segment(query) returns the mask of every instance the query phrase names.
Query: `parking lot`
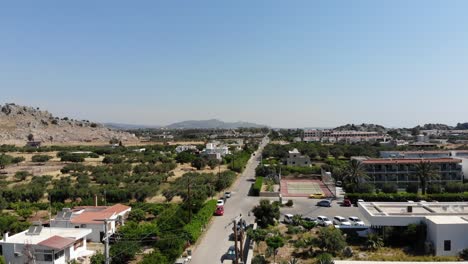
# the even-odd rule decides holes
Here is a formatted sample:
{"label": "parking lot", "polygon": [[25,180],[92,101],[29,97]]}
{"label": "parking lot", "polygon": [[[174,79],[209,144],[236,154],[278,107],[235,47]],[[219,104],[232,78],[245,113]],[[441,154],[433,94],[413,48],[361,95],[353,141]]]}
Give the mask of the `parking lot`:
{"label": "parking lot", "polygon": [[321,200],[317,199],[312,199],[301,197],[288,197],[283,201],[293,200],[294,204],[293,207],[281,207],[281,216],[280,220],[283,222],[284,214],[299,214],[303,216],[316,217],[320,215],[327,216],[330,220],[335,216],[341,216],[347,218],[350,216],[356,216],[360,218],[366,224],[368,224],[367,220],[363,216],[360,212],[358,208],[354,206],[350,207],[344,207],[339,204],[336,200],[333,201],[331,207],[320,207],[316,206],[316,203]]}

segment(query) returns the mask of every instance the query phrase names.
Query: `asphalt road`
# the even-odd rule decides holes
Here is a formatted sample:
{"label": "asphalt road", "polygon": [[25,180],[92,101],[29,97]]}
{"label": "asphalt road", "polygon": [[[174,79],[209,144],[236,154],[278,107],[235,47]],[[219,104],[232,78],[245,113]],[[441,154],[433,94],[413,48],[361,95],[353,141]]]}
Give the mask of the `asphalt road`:
{"label": "asphalt road", "polygon": [[241,214],[243,219],[249,224],[254,223],[254,215],[248,216],[248,212],[259,202],[259,197],[248,196],[248,193],[255,177],[255,169],[259,163],[259,158],[263,149],[267,143],[265,139],[255,154],[249,161],[244,171],[230,189],[232,193],[231,198],[227,199],[225,206],[225,211],[223,216],[215,216],[199,243],[193,250],[191,264],[199,264],[222,263],[223,256],[227,251],[229,247],[234,245],[234,241],[230,241],[229,237],[232,232],[232,221]]}

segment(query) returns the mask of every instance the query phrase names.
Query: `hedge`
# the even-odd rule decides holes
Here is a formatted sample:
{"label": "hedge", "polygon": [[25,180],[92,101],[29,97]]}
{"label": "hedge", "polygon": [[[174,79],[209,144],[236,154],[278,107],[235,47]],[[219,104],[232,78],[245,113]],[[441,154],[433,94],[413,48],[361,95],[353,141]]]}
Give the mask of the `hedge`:
{"label": "hedge", "polygon": [[210,200],[204,204],[202,208],[198,211],[198,213],[194,215],[191,222],[184,226],[184,231],[188,233],[190,242],[193,243],[198,239],[202,232],[203,227],[207,224],[213,215],[216,208],[216,205],[217,201],[215,200]]}
{"label": "hedge", "polygon": [[374,201],[385,202],[405,202],[409,200],[416,201],[424,200],[428,201],[432,201],[434,200],[442,202],[449,202],[468,201],[468,192],[463,193],[448,193],[428,194],[424,195],[411,193],[397,193],[393,194],[385,193],[347,193],[346,196],[348,198],[355,204],[359,198],[370,202]]}
{"label": "hedge", "polygon": [[261,177],[257,177],[252,189],[253,195],[258,196],[261,190],[263,183],[263,177],[259,176]]}

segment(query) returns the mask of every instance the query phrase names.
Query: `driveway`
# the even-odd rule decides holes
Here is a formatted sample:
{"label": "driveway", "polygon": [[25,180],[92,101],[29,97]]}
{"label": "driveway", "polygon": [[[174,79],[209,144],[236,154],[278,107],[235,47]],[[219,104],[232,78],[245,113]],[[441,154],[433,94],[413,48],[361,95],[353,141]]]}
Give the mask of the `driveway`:
{"label": "driveway", "polygon": [[264,140],[259,148],[251,158],[248,163],[245,170],[229,190],[232,192],[232,196],[225,202],[225,211],[223,216],[214,216],[208,228],[201,238],[198,245],[193,250],[191,264],[199,264],[222,263],[223,256],[227,251],[229,247],[234,245],[234,241],[230,241],[229,237],[232,232],[232,222],[236,216],[242,215],[243,219],[249,224],[254,223],[254,215],[248,216],[248,212],[259,203],[259,197],[248,196],[248,193],[255,177],[255,169],[259,163],[259,158],[267,141]]}

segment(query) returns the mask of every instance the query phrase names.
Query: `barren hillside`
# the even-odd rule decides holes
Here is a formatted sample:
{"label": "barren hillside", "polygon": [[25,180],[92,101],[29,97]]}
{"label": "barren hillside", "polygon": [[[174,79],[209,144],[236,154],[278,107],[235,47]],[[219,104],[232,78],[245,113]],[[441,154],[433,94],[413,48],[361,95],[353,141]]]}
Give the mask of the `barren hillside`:
{"label": "barren hillside", "polygon": [[78,143],[83,142],[100,143],[109,142],[111,139],[115,138],[123,142],[134,142],[138,140],[135,136],[129,133],[110,129],[100,124],[91,122],[87,120],[77,120],[55,117],[47,111],[43,111],[37,108],[12,104],[0,105],[0,144],[25,144],[29,135],[33,135],[34,141],[40,141],[46,144]]}

